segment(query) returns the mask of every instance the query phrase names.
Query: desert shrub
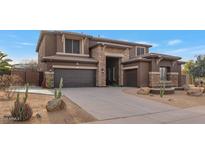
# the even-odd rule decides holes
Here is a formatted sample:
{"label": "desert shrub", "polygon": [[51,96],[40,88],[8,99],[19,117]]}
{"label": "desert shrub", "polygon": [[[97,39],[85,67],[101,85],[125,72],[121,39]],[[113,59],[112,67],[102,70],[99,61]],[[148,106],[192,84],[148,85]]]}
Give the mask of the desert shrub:
{"label": "desert shrub", "polygon": [[15,75],[2,75],[4,76],[0,76],[0,88],[3,88],[1,89],[6,88],[7,88],[11,86],[16,86],[21,85],[22,81],[22,80],[19,76]]}
{"label": "desert shrub", "polygon": [[2,75],[4,76],[0,76],[0,90],[4,91],[5,94],[8,99],[11,99],[13,96],[15,92],[16,88],[15,86],[18,86],[22,84],[22,80],[19,76],[15,75]]}
{"label": "desert shrub", "polygon": [[203,87],[204,83],[205,85],[205,80],[202,78],[198,78],[196,79],[195,80],[194,85],[197,87]]}
{"label": "desert shrub", "polygon": [[27,105],[28,91],[28,85],[29,87],[28,83],[26,86],[26,90],[25,95],[23,99],[24,100],[20,100],[19,92],[17,95],[16,101],[14,102],[14,106],[11,111],[12,120],[13,119],[18,121],[22,121],[29,120],[32,116],[33,112],[32,109],[28,103]]}
{"label": "desert shrub", "polygon": [[51,89],[52,87],[52,81],[53,80],[49,79],[47,81],[47,88]]}

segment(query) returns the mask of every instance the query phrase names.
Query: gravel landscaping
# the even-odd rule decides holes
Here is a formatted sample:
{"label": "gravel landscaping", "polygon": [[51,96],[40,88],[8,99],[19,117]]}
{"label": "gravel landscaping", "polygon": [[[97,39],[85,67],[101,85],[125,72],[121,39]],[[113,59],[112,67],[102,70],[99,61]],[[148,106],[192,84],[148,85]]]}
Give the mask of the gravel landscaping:
{"label": "gravel landscaping", "polygon": [[5,98],[3,92],[0,92],[0,108],[1,106],[0,115],[0,123],[13,123],[18,124],[22,123],[29,124],[67,124],[84,123],[89,122],[96,121],[96,118],[95,118],[66,97],[63,97],[63,100],[66,104],[66,109],[59,111],[51,112],[47,112],[46,107],[47,102],[53,98],[54,97],[50,95],[36,94],[29,94],[28,99],[28,104],[30,104],[32,108],[33,112],[33,114],[32,118],[28,121],[23,122],[19,122],[11,120],[8,120],[8,118],[6,118],[10,113],[10,111],[14,103],[15,99],[15,97],[10,100],[9,100]]}
{"label": "gravel landscaping", "polygon": [[148,99],[157,101],[163,103],[175,106],[181,108],[186,108],[196,106],[205,105],[205,95],[201,96],[191,96],[187,95],[185,91],[177,90],[176,89],[174,94],[164,95],[164,96],[162,99],[159,94],[157,94],[141,95],[137,94],[138,88],[126,88],[122,90],[124,91],[122,92],[132,95],[136,95],[136,96]]}

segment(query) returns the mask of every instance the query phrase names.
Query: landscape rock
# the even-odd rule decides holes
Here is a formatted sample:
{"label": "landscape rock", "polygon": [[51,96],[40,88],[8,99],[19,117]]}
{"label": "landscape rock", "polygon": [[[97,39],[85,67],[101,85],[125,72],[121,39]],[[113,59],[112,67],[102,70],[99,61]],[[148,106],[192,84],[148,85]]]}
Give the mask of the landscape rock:
{"label": "landscape rock", "polygon": [[154,95],[153,94],[149,94],[149,96],[154,97]]}
{"label": "landscape rock", "polygon": [[42,117],[38,112],[36,115],[37,120],[38,119],[42,118]]}
{"label": "landscape rock", "polygon": [[183,87],[185,91],[195,88],[195,86],[190,84],[188,85],[183,85]]}
{"label": "landscape rock", "polygon": [[149,87],[141,87],[137,92],[137,94],[144,95],[149,95],[151,90]]}
{"label": "landscape rock", "polygon": [[187,90],[187,95],[194,96],[202,96],[203,95],[203,91],[202,91],[198,89],[189,89],[191,90]]}
{"label": "landscape rock", "polygon": [[175,100],[171,98],[168,99],[169,102],[173,102]]}
{"label": "landscape rock", "polygon": [[55,99],[48,101],[48,102],[46,106],[47,111],[50,112],[64,109],[66,105],[64,101],[61,99]]}

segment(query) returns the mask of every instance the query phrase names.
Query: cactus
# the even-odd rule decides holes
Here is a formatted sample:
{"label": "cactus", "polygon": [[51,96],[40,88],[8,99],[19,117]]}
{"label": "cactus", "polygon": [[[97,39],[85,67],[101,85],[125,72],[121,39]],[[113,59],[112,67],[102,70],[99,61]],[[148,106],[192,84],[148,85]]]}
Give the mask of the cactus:
{"label": "cactus", "polygon": [[58,96],[58,90],[56,88],[54,94],[56,99]]}
{"label": "cactus", "polygon": [[164,96],[165,92],[165,83],[163,82],[160,87],[160,97],[162,98]]}
{"label": "cactus", "polygon": [[60,79],[59,88],[57,89],[55,89],[55,99],[57,99],[61,98],[62,94],[61,90],[62,92],[63,82],[63,78]]}
{"label": "cactus", "polygon": [[20,97],[19,93],[17,93],[17,97],[15,102],[14,105],[14,106],[11,111],[11,115],[15,121],[16,120],[20,121],[29,120],[32,116],[33,112],[32,109],[29,104],[26,103],[28,98],[28,89],[29,85],[27,83],[26,86],[25,97],[24,97],[22,102],[20,101]]}
{"label": "cactus", "polygon": [[28,92],[29,84],[27,82],[26,87],[25,96],[23,100],[24,103],[26,103],[28,96]]}

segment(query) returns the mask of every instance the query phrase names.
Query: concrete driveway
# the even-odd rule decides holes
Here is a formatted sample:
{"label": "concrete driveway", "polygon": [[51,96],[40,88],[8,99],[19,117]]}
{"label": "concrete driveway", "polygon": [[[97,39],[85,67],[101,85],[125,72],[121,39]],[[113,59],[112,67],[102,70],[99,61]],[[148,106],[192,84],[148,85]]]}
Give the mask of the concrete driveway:
{"label": "concrete driveway", "polygon": [[63,89],[64,95],[68,97],[85,110],[94,116],[99,120],[91,123],[100,123],[104,124],[108,123],[112,124],[115,123],[119,124],[126,123],[130,124],[137,123],[179,123],[205,123],[205,106],[199,106],[182,109],[165,104],[137,97],[138,96],[129,95],[122,92],[122,88],[109,88],[67,88]]}
{"label": "concrete driveway", "polygon": [[100,120],[104,120],[120,118],[131,117],[135,116],[151,114],[156,113],[172,111],[177,109],[176,107],[172,107],[172,106],[152,101],[134,96],[126,94],[122,92],[122,88],[117,88],[112,87],[108,88],[69,88],[63,89],[63,93],[73,101],[95,117]]}

